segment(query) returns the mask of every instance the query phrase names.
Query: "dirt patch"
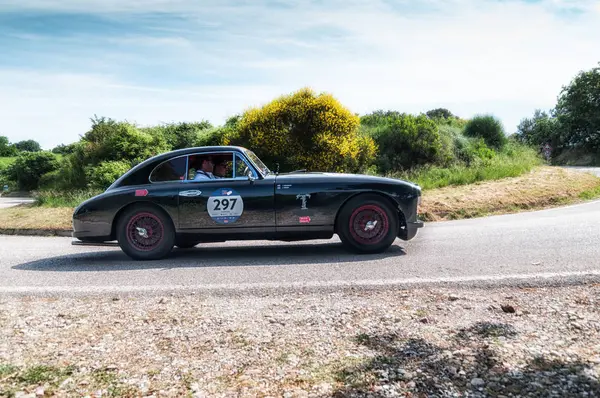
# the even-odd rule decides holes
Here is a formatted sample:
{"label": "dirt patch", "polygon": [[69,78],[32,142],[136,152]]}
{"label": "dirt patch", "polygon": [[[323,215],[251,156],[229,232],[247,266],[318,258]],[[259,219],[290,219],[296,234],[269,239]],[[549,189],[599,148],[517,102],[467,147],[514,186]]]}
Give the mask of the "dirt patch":
{"label": "dirt patch", "polygon": [[423,204],[421,208],[422,218],[429,221],[439,221],[483,216],[488,215],[513,213],[525,210],[536,210],[561,205],[576,203],[594,197],[587,193],[600,191],[600,178],[588,173],[552,167],[540,167],[523,176],[456,187],[447,187],[423,192]]}
{"label": "dirt patch", "polygon": [[0,297],[0,396],[36,395],[59,397],[149,397],[486,397],[490,396],[567,397],[600,397],[600,286],[580,285],[567,287],[527,288],[442,288],[324,293],[295,292],[236,296],[190,294],[149,297],[124,295],[108,297]]}
{"label": "dirt patch", "polygon": [[0,210],[0,229],[5,230],[40,230],[45,231],[50,230],[54,231],[59,230],[72,230],[72,220],[73,208],[54,208],[40,207],[29,204],[25,204]]}

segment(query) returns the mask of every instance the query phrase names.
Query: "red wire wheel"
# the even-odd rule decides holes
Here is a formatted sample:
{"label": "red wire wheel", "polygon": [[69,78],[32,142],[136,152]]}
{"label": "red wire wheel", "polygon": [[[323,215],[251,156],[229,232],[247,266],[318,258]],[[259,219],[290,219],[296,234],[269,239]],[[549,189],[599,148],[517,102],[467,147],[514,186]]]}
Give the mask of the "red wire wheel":
{"label": "red wire wheel", "polygon": [[349,221],[349,230],[353,238],[358,242],[369,245],[376,244],[382,241],[389,231],[389,221],[386,212],[379,205],[363,205],[353,211]]}
{"label": "red wire wheel", "polygon": [[157,216],[151,213],[144,212],[137,214],[130,219],[127,225],[127,237],[128,241],[136,250],[145,251],[150,251],[156,249],[162,241],[164,236],[164,229],[163,224]]}
{"label": "red wire wheel", "polygon": [[361,194],[349,200],[338,213],[336,225],[336,232],[345,246],[352,251],[360,253],[379,253],[389,248],[396,238],[398,233],[400,220],[398,211],[393,208],[389,200],[379,195],[373,194]]}
{"label": "red wire wheel", "polygon": [[116,237],[121,248],[128,256],[136,260],[152,260],[164,258],[172,249],[174,245],[175,233],[173,222],[166,212],[154,206],[149,205],[137,204],[125,210],[119,217],[116,227]]}

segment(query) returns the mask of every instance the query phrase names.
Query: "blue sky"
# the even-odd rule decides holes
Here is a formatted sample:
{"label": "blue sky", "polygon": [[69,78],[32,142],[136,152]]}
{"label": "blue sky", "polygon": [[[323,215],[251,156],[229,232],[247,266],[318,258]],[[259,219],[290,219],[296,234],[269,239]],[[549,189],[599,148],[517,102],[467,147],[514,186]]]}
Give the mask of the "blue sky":
{"label": "blue sky", "polygon": [[579,70],[593,68],[600,60],[600,0],[428,0],[416,2],[397,0],[192,1],[188,0],[3,0],[0,5],[0,133],[14,142],[32,137],[49,149],[60,143],[75,142],[89,127],[94,114],[145,125],[176,121],[208,120],[219,125],[229,116],[305,86],[334,94],[350,110],[362,114],[382,108],[417,113],[444,106],[464,118],[480,113],[492,113],[501,119],[511,134],[521,118],[531,116],[535,108],[548,109],[554,106],[559,91]]}

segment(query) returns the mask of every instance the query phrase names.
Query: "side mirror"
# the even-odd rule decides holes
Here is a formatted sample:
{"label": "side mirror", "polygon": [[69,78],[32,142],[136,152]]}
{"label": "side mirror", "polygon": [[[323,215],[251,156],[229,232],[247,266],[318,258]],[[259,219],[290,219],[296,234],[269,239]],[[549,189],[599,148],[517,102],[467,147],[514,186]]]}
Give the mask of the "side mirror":
{"label": "side mirror", "polygon": [[253,182],[255,179],[254,175],[253,174],[251,169],[247,168],[246,169],[245,173],[248,178],[249,181]]}

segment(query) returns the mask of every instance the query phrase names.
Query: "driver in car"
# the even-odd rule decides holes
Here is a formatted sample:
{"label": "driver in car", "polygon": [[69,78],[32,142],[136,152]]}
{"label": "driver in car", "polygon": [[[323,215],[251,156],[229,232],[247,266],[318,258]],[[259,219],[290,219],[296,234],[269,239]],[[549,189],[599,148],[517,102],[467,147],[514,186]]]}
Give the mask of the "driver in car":
{"label": "driver in car", "polygon": [[225,178],[226,174],[227,168],[225,160],[222,160],[214,166],[214,177],[217,178]]}
{"label": "driver in car", "polygon": [[212,156],[210,156],[204,159],[203,159],[201,164],[201,168],[196,170],[196,174],[194,178],[194,181],[206,179],[215,179],[213,172],[214,162]]}

